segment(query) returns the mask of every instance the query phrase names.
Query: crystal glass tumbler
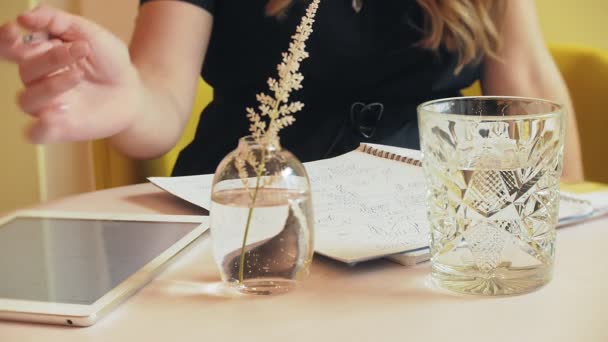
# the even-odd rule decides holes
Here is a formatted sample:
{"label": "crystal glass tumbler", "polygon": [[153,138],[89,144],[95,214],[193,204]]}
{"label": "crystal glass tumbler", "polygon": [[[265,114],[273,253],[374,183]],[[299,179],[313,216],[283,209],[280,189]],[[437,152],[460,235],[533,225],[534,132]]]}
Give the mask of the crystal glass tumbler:
{"label": "crystal glass tumbler", "polygon": [[563,106],[546,100],[512,97],[465,97],[439,100],[423,103],[418,109],[423,166],[427,181],[427,208],[431,231],[432,278],[437,285],[457,292],[479,295],[511,295],[529,292],[546,284],[551,278],[554,259],[555,234],[559,205],[559,184],[562,167],[563,144],[565,133],[565,115]]}

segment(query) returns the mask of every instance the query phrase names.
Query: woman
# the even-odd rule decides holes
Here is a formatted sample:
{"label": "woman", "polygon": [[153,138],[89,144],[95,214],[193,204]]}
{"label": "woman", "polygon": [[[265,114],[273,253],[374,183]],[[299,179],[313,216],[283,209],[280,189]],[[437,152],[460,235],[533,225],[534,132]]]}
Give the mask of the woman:
{"label": "woman", "polygon": [[[34,118],[27,137],[37,143],[110,137],[114,146],[127,155],[138,158],[151,158],[161,155],[173,147],[181,135],[189,115],[202,65],[202,77],[214,87],[214,101],[203,113],[195,139],[181,154],[174,171],[175,175],[211,173],[224,155],[235,146],[238,138],[247,134],[245,107],[254,106],[255,94],[264,90],[266,77],[275,75],[276,67],[306,6],[305,1],[275,0],[240,1],[236,0],[143,0],[133,38],[129,48],[106,30],[85,19],[47,7],[37,7],[0,28],[0,55],[18,64],[25,89],[17,98],[21,108]],[[541,97],[565,103],[569,109],[564,178],[573,182],[583,178],[576,122],[566,87],[543,42],[532,1],[459,0],[455,1],[423,0],[330,0],[321,2],[314,29],[307,48],[311,56],[302,66],[305,87],[295,96],[307,106],[297,117],[295,125],[281,132],[282,145],[305,161],[336,155],[352,149],[360,142],[373,142],[418,148],[418,137],[415,106],[424,100],[460,95],[458,91],[480,78],[484,94]],[[32,32],[47,32],[55,40],[26,44],[19,34],[18,25]]]}

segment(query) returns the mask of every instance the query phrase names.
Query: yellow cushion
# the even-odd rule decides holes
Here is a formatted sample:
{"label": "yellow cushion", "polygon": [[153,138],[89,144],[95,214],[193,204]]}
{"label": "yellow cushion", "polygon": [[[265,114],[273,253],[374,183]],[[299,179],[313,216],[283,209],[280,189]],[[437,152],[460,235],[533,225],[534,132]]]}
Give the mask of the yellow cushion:
{"label": "yellow cushion", "polygon": [[584,47],[568,46],[557,46],[551,49],[555,59],[563,75],[571,94],[576,114],[581,140],[586,179],[598,182],[608,183],[608,153],[606,153],[608,128],[608,52],[603,50]]}

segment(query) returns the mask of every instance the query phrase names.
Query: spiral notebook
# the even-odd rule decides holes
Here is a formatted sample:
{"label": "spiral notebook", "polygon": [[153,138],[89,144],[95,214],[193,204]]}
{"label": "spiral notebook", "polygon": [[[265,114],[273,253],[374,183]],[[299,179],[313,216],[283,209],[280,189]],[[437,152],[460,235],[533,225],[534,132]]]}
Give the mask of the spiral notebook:
{"label": "spiral notebook", "polygon": [[[429,232],[425,203],[425,180],[421,165],[421,155],[419,151],[382,145],[362,144],[358,149],[334,158],[305,163],[311,182],[315,220],[315,251],[319,254],[350,264],[385,257],[404,265],[411,265],[427,260],[429,256],[428,246]],[[149,178],[152,183],[179,197],[204,208],[210,208],[210,199],[212,175],[165,178]],[[560,211],[560,222],[572,223],[588,217],[594,212],[589,202],[572,195],[564,195]]]}
{"label": "spiral notebook", "polygon": [[[573,224],[592,217],[597,212],[590,201],[580,196],[574,194],[562,192],[561,196],[558,227]],[[378,145],[371,145],[362,144],[357,150],[377,157],[392,160],[416,166],[421,166],[421,153],[417,151],[388,146]],[[430,251],[428,247],[425,247],[391,255],[386,257],[391,260],[407,266],[411,266],[426,261],[430,259]],[[426,217],[423,225],[427,224]]]}

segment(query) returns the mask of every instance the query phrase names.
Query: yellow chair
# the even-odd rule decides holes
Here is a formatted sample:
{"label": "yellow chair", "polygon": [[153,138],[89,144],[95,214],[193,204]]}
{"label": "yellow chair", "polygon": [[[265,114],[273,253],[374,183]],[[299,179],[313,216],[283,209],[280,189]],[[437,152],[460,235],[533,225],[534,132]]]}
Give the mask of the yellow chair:
{"label": "yellow chair", "polygon": [[[608,135],[608,52],[593,48],[572,46],[552,46],[551,50],[571,92],[577,115],[581,136],[586,177],[590,180],[599,182],[608,183],[608,160],[603,148],[608,147],[604,134]],[[175,148],[161,158],[143,163],[141,171],[145,177],[152,176],[169,176],[180,150],[184,147],[193,139],[200,112],[212,100],[212,91],[210,87],[201,81],[190,121],[182,138]],[[126,169],[121,172],[111,171],[119,182],[100,182],[98,183],[114,186],[120,185],[121,174],[132,174],[133,170]],[[465,95],[475,95],[480,94],[479,85],[475,85],[463,91]],[[120,168],[127,168],[133,166],[123,163],[113,163]]]}
{"label": "yellow chair", "polygon": [[[580,134],[583,156],[583,163],[585,170],[585,178],[590,181],[608,183],[608,154],[605,150],[608,146],[607,138],[608,134],[608,51],[587,47],[567,45],[552,45],[550,49],[570,91],[577,117],[577,122]],[[479,84],[477,83],[462,91],[467,96],[481,94]]]}
{"label": "yellow chair", "polygon": [[569,88],[574,104],[581,140],[586,179],[597,182],[608,183],[608,154],[606,150],[608,143],[607,137],[608,133],[608,51],[583,47],[567,46],[556,46],[552,51]]}

